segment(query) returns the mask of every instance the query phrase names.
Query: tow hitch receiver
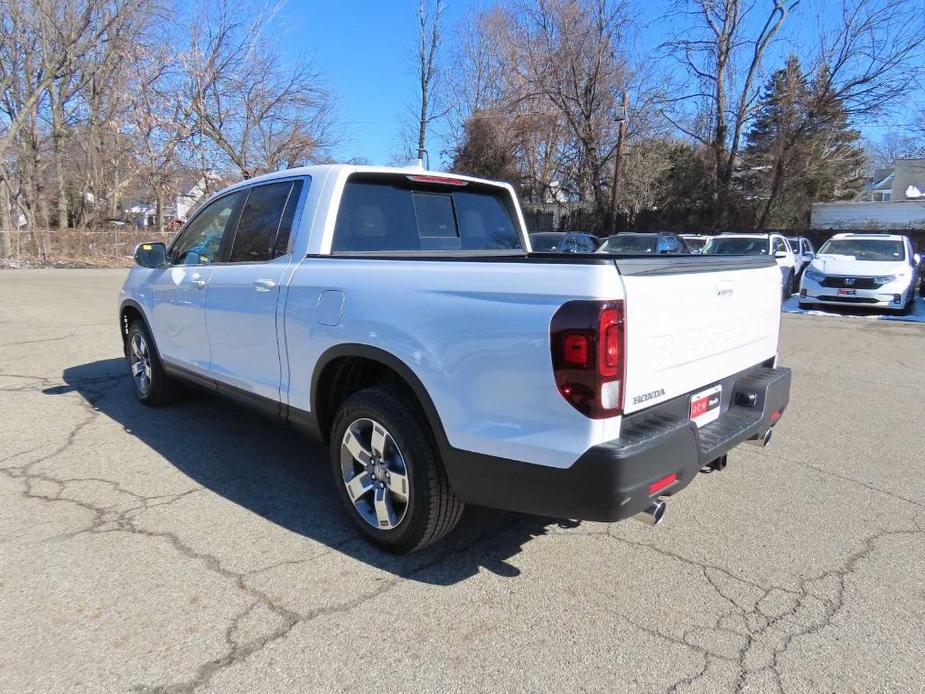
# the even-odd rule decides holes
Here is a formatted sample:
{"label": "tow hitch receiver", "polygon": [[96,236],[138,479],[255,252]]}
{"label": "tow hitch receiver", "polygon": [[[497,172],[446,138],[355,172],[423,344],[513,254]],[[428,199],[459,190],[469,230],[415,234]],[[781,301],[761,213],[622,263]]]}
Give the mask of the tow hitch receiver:
{"label": "tow hitch receiver", "polygon": [[724,471],[727,465],[727,455],[722,455],[722,456],[712,461],[700,469],[700,472],[705,473],[710,473],[716,471]]}

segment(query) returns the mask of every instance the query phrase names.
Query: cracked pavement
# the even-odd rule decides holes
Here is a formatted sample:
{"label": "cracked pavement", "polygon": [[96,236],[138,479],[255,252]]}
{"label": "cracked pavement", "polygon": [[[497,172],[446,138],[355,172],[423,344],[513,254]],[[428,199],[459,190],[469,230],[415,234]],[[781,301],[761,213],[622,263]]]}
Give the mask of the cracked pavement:
{"label": "cracked pavement", "polygon": [[705,475],[670,501],[661,526],[562,522],[470,508],[457,532],[437,547],[402,558],[378,552],[356,537],[333,493],[324,449],[296,433],[212,396],[193,393],[168,408],[146,409],[134,401],[120,352],[114,302],[125,271],[15,270],[0,273],[0,691],[234,692],[380,689],[390,691],[919,691],[925,679],[925,464],[921,418],[925,387],[925,326],[809,316],[784,316],[782,363],[795,369],[791,405],[768,448],[739,447],[725,472]]}

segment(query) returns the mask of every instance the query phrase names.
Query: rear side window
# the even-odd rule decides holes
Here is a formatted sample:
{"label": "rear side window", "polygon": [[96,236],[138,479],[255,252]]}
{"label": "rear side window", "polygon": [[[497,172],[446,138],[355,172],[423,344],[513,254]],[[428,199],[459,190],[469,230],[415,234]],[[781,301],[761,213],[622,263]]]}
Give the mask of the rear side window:
{"label": "rear side window", "polygon": [[230,252],[229,262],[265,262],[286,253],[288,248],[288,242],[302,181],[286,181],[258,186],[251,189],[241,214]]}
{"label": "rear side window", "polygon": [[332,246],[332,252],[470,250],[498,250],[521,249],[522,245],[514,221],[513,207],[506,192],[493,186],[470,183],[465,187],[436,183],[411,182],[406,176],[360,175],[351,177],[346,183],[336,221]]}

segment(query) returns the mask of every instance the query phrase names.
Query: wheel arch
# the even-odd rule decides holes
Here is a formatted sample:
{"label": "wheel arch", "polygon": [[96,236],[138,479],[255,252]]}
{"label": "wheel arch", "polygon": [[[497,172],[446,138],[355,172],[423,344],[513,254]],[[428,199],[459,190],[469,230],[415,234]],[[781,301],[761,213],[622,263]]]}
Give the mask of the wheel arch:
{"label": "wheel arch", "polygon": [[327,442],[338,406],[347,396],[365,387],[386,383],[397,387],[424,417],[440,450],[446,450],[447,439],[439,414],[426,388],[411,368],[400,358],[382,349],[368,345],[346,343],[331,347],[323,353],[316,363],[312,376],[310,391],[310,407],[316,435]]}
{"label": "wheel arch", "polygon": [[123,345],[123,351],[127,350],[127,338],[130,325],[136,320],[141,320],[153,341],[153,335],[150,324],[141,305],[131,299],[127,299],[121,303],[119,311],[119,323],[120,335]]}

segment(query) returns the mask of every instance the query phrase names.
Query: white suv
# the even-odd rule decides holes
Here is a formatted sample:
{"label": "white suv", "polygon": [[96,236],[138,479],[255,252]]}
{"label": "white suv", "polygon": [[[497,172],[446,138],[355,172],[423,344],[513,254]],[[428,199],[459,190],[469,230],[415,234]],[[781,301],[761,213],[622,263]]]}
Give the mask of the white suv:
{"label": "white suv", "polygon": [[803,274],[800,291],[800,308],[810,308],[817,305],[850,305],[908,312],[913,303],[917,268],[920,260],[907,237],[899,235],[846,233],[835,235],[823,245]]}
{"label": "white suv", "polygon": [[706,243],[701,252],[704,255],[756,255],[774,258],[781,274],[782,299],[786,300],[794,293],[797,268],[794,253],[785,237],[779,234],[730,234],[726,233],[712,238]]}

